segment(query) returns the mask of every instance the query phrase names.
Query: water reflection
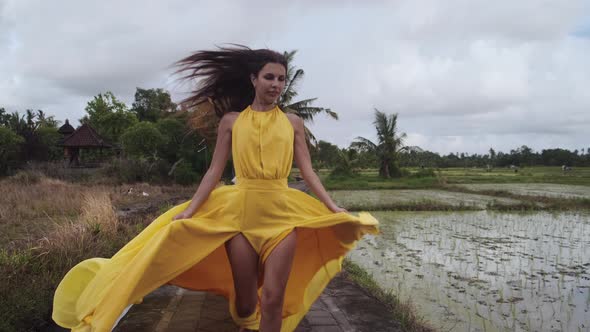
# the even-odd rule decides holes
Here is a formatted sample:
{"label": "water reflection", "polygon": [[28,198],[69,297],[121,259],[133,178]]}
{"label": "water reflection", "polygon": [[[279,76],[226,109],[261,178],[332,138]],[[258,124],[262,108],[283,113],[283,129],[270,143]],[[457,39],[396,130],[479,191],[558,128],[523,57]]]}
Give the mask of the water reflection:
{"label": "water reflection", "polygon": [[410,297],[421,313],[440,330],[465,331],[500,331],[504,330],[547,331],[586,331],[590,329],[590,215],[579,213],[537,213],[531,214],[480,212],[447,213],[415,212],[408,213],[392,212],[375,212],[376,217],[382,221],[382,236],[365,238],[349,256],[353,261],[374,274],[374,278],[386,289],[391,289],[404,299]]}

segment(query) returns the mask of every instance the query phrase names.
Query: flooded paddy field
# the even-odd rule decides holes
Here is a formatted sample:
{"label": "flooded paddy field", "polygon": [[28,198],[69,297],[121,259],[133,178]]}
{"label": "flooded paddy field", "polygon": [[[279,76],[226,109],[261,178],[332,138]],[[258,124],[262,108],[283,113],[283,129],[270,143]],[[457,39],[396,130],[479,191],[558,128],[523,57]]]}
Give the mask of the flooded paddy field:
{"label": "flooded paddy field", "polygon": [[484,191],[495,190],[506,191],[514,194],[528,196],[540,196],[560,198],[585,198],[590,199],[590,186],[559,184],[537,183],[496,183],[492,184],[457,184],[456,186],[475,191]]}
{"label": "flooded paddy field", "polygon": [[440,331],[590,331],[590,216],[587,212],[549,213],[545,212],[525,213],[503,213],[484,211],[464,212],[373,212],[380,221],[382,234],[364,238],[349,256],[352,261],[368,271],[385,290],[390,290],[402,299],[411,299],[420,314]]}
{"label": "flooded paddy field", "polygon": [[488,204],[495,202],[508,205],[521,203],[519,200],[483,195],[448,191],[432,189],[427,190],[417,189],[411,190],[339,190],[330,192],[330,196],[340,205],[349,209],[356,210],[388,210],[388,207],[393,208],[397,205],[418,205],[424,203],[439,204],[458,207],[463,206],[475,209],[485,209]]}

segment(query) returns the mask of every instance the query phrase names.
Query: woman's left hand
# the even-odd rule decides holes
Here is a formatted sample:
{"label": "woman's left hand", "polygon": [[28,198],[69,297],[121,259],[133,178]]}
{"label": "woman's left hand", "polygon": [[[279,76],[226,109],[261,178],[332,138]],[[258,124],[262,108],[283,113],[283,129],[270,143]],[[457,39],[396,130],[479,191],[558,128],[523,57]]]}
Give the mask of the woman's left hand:
{"label": "woman's left hand", "polygon": [[333,206],[328,206],[328,207],[331,211],[335,213],[344,212],[348,212],[347,210],[343,208],[336,205],[331,205]]}
{"label": "woman's left hand", "polygon": [[185,210],[180,213],[176,215],[172,218],[172,222],[173,221],[181,219],[186,219],[190,218],[194,215],[194,211],[192,214],[190,211],[188,211]]}

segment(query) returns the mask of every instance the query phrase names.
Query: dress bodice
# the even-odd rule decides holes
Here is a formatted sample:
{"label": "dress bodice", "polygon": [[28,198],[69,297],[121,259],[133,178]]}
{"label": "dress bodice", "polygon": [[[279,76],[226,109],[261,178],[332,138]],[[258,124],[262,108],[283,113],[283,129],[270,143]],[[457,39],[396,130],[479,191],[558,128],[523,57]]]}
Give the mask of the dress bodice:
{"label": "dress bodice", "polygon": [[293,152],[294,132],[291,122],[278,106],[268,111],[263,112],[253,110],[249,105],[237,118],[232,129],[232,155],[237,178],[252,179],[286,179],[290,172],[293,159]]}

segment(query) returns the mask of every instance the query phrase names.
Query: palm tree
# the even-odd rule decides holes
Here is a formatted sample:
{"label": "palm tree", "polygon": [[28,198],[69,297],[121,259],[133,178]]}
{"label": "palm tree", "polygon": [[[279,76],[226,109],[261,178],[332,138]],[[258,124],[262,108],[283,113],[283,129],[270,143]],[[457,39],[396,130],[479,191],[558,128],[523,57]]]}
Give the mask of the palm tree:
{"label": "palm tree", "polygon": [[[278,106],[286,113],[293,113],[299,116],[306,122],[313,122],[314,117],[318,114],[323,113],[336,120],[338,120],[338,114],[330,109],[322,107],[312,106],[312,103],[318,99],[316,98],[311,98],[293,102],[293,99],[298,95],[296,88],[299,81],[303,78],[305,74],[303,69],[299,69],[292,65],[294,57],[298,50],[294,50],[290,52],[283,52],[288,64],[285,89],[277,102]],[[316,142],[316,138],[307,127],[305,127],[306,137],[309,142]]]}
{"label": "palm tree", "polygon": [[346,149],[339,149],[337,154],[338,158],[338,162],[335,167],[331,172],[329,176],[344,176],[348,177],[356,175],[358,172],[358,166],[361,161],[358,157],[356,151],[353,149],[348,150]]}
{"label": "palm tree", "polygon": [[375,143],[368,139],[363,137],[357,137],[355,141],[351,144],[352,148],[373,153],[378,157],[380,165],[379,170],[379,176],[386,178],[390,178],[393,176],[400,176],[401,174],[397,161],[399,152],[405,149],[402,144],[407,135],[404,133],[399,134],[397,126],[397,114],[387,115],[375,108],[375,119],[373,123],[376,127],[378,139],[378,143]]}

